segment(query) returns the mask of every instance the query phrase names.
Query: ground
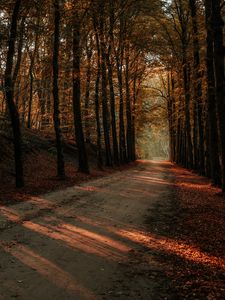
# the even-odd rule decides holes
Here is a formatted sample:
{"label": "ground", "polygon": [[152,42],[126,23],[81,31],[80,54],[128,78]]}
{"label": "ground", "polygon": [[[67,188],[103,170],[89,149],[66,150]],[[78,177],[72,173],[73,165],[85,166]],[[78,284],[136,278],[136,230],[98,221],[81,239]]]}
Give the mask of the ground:
{"label": "ground", "polygon": [[[66,176],[65,180],[59,180],[57,177],[57,158],[55,144],[55,137],[53,133],[46,133],[46,135],[37,131],[23,128],[23,149],[24,175],[25,187],[19,190],[15,188],[14,156],[12,138],[10,127],[9,127],[3,132],[0,125],[0,203],[6,203],[19,201],[30,196],[38,195],[78,184],[78,183],[106,176],[116,171],[120,171],[131,168],[132,164],[111,168],[113,167],[105,167],[100,170],[97,166],[97,149],[95,145],[91,143],[86,143],[86,148],[89,162],[90,174],[85,174],[77,172],[78,166],[78,151],[75,143],[73,140],[67,139],[63,140],[63,149],[65,165],[65,170]],[[104,160],[104,151],[102,154]]]}
{"label": "ground", "polygon": [[31,300],[70,299],[131,299],[135,300],[156,299],[222,299],[225,293],[224,216],[224,199],[216,188],[212,188],[209,182],[204,178],[166,162],[154,161],[140,161],[126,170],[119,171],[91,181],[39,196],[26,196],[15,202],[3,203],[0,207],[0,283],[0,300],[14,299]]}

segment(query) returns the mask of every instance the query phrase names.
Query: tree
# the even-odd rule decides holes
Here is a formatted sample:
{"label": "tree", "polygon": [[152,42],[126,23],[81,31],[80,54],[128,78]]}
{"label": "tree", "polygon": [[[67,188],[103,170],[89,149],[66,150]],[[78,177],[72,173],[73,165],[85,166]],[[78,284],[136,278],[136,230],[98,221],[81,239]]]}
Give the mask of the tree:
{"label": "tree", "polygon": [[[119,97],[120,95],[119,104],[119,146],[120,158],[120,162],[123,163],[127,162],[127,157],[126,142],[125,135],[124,114],[124,106],[123,85],[123,79],[122,70],[124,55],[124,24],[124,10],[122,9],[119,16],[119,32],[117,49],[115,46],[114,49],[116,62],[119,91]],[[123,1],[121,0],[120,3],[123,4]]]}
{"label": "tree", "polygon": [[22,143],[20,123],[18,110],[14,101],[14,88],[12,71],[13,67],[13,59],[15,51],[15,45],[17,34],[17,24],[19,17],[19,13],[21,5],[21,0],[16,0],[14,4],[13,11],[11,19],[11,24],[9,36],[8,49],[6,62],[5,77],[5,90],[6,100],[11,120],[13,133],[14,152],[15,160],[16,184],[17,187],[23,187],[24,185],[23,169],[22,152]]}
{"label": "tree", "polygon": [[97,69],[95,83],[95,93],[94,97],[95,107],[96,129],[97,139],[97,164],[99,168],[102,168],[103,163],[102,152],[101,134],[100,117],[99,106],[100,108],[99,101],[99,89],[101,72],[100,53],[100,46],[98,33],[96,25],[95,19],[93,19],[93,25],[95,33],[96,46],[97,50]]}
{"label": "tree", "polygon": [[213,56],[213,37],[212,26],[210,21],[211,15],[211,0],[205,0],[205,23],[207,36],[206,37],[206,66],[207,74],[206,78],[207,86],[207,97],[206,101],[207,105],[208,129],[208,142],[210,165],[210,174],[214,184],[218,186],[221,182],[221,179],[218,147],[219,147],[218,135],[217,116],[216,110],[215,87],[214,67]]}
{"label": "tree", "polygon": [[202,86],[202,81],[200,67],[201,69],[200,62],[200,50],[199,39],[198,37],[199,33],[197,21],[197,8],[195,0],[189,0],[189,5],[191,14],[192,24],[192,30],[193,52],[193,72],[194,94],[194,114],[195,126],[194,131],[197,131],[196,138],[194,142],[195,158],[194,160],[197,168],[200,174],[205,174],[205,159],[204,138],[203,115]]}
{"label": "tree", "polygon": [[80,25],[78,20],[74,20],[73,27],[73,108],[74,118],[75,132],[76,142],[78,149],[78,156],[79,164],[78,169],[80,172],[89,173],[89,168],[86,150],[81,116],[80,92],[80,57],[81,53],[80,44]]}
{"label": "tree", "polygon": [[53,59],[52,63],[53,69],[53,89],[54,109],[54,113],[53,117],[54,121],[54,126],[56,139],[57,159],[57,174],[60,179],[64,178],[65,176],[64,160],[63,155],[61,136],[60,120],[59,101],[59,92],[58,83],[59,67],[58,63],[59,55],[60,33],[60,11],[59,0],[54,0],[54,38]]}
{"label": "tree", "polygon": [[107,79],[106,58],[106,50],[105,37],[104,30],[105,32],[104,23],[104,4],[100,3],[99,9],[100,15],[98,24],[99,36],[100,43],[101,63],[101,74],[102,96],[102,107],[103,121],[104,139],[105,143],[106,161],[106,165],[111,167],[112,163],[112,156],[111,149],[110,136],[109,115],[108,101],[107,92]]}
{"label": "tree", "polygon": [[110,90],[110,106],[111,118],[112,132],[113,152],[113,156],[114,162],[117,166],[119,164],[119,160],[118,141],[117,134],[116,121],[116,117],[115,112],[116,114],[115,101],[114,83],[113,80],[113,58],[112,58],[114,42],[114,35],[113,31],[115,22],[114,3],[112,0],[111,0],[109,2],[109,17],[110,21],[108,33],[109,37],[108,53],[106,54],[106,58],[108,70],[108,78]]}
{"label": "tree", "polygon": [[225,93],[224,66],[224,55],[223,36],[223,32],[224,22],[221,15],[221,2],[223,2],[219,0],[211,1],[211,23],[213,34],[213,56],[214,62],[215,84],[215,94],[216,98],[217,110],[219,138],[220,144],[219,142],[219,147],[221,159],[221,174],[222,188],[225,192],[225,122],[224,118],[225,114],[225,108],[224,97]]}

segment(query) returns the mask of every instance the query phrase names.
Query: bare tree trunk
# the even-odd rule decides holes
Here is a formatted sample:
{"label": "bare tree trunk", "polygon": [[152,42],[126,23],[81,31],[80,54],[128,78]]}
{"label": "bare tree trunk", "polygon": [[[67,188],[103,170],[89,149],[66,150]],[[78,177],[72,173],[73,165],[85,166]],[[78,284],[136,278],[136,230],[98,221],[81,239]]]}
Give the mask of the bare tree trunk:
{"label": "bare tree trunk", "polygon": [[209,153],[210,165],[211,177],[214,184],[217,185],[221,184],[221,175],[219,159],[218,138],[218,131],[216,110],[215,91],[214,65],[213,64],[213,34],[211,26],[211,22],[209,22],[211,15],[211,0],[205,0],[205,21],[207,33],[206,42],[206,55],[207,77],[206,75],[207,81],[207,106],[208,128],[209,133],[208,137]]}
{"label": "bare tree trunk", "polygon": [[[29,69],[30,87],[29,95],[28,108],[28,113],[27,128],[31,128],[32,126],[32,122],[31,117],[33,101],[33,86],[34,78],[33,71],[35,60],[36,55],[38,47],[38,41],[39,35],[38,30],[36,33],[34,49],[33,53],[30,53],[30,65]],[[40,16],[38,16],[37,26],[39,26],[40,18]],[[29,50],[28,51],[29,53]]]}
{"label": "bare tree trunk", "polygon": [[100,57],[100,49],[98,32],[96,26],[95,21],[92,22],[94,23],[93,25],[95,30],[95,34],[97,53],[97,71],[95,83],[95,109],[96,123],[97,143],[97,164],[100,169],[101,169],[103,164],[102,153],[101,133],[100,117],[100,113],[99,111],[100,107],[99,100],[99,89],[101,72]]}
{"label": "bare tree trunk", "polygon": [[136,125],[135,127],[136,121],[136,111],[137,99],[138,93],[136,85],[137,84],[137,80],[136,75],[133,81],[133,102],[132,117],[132,121],[133,125],[132,130],[132,136],[133,140],[132,145],[132,161],[135,161],[136,159]]}
{"label": "bare tree trunk", "polygon": [[118,57],[116,58],[117,62],[117,72],[119,87],[120,100],[119,103],[119,141],[120,157],[120,161],[121,163],[125,163],[127,160],[127,156],[125,139],[125,135],[124,116],[124,108],[123,89],[123,84],[121,67],[120,58]]}
{"label": "bare tree trunk", "polygon": [[24,36],[25,22],[25,17],[23,17],[21,21],[20,28],[19,40],[18,44],[17,55],[17,59],[13,74],[13,83],[15,86],[16,81],[20,68],[22,56],[22,52]]}
{"label": "bare tree trunk", "polygon": [[101,134],[100,116],[99,109],[99,93],[100,75],[101,75],[100,68],[100,60],[98,63],[98,68],[96,77],[95,90],[95,110],[96,118],[97,136],[97,159],[98,167],[101,168],[102,168],[103,163],[102,154]]}
{"label": "bare tree trunk", "polygon": [[75,22],[74,26],[73,27],[73,110],[74,116],[75,136],[78,149],[78,171],[86,173],[89,173],[89,168],[88,161],[85,144],[84,137],[82,122],[81,113],[81,108],[80,97],[81,93],[80,86],[80,31],[79,24]]}
{"label": "bare tree trunk", "polygon": [[13,64],[13,59],[15,51],[15,44],[17,33],[17,24],[19,16],[19,12],[21,4],[21,0],[16,0],[14,6],[13,12],[11,20],[11,25],[10,29],[8,49],[7,56],[5,74],[5,90],[6,100],[11,120],[13,132],[14,153],[15,159],[16,185],[18,187],[24,186],[23,167],[22,155],[21,142],[22,144],[21,137],[21,133],[19,115],[17,108],[14,102],[14,95],[13,78],[12,74]]}
{"label": "bare tree trunk", "polygon": [[59,0],[54,0],[54,34],[54,38],[53,59],[53,90],[54,108],[54,112],[53,116],[54,122],[54,126],[56,139],[57,159],[57,173],[58,177],[62,179],[65,177],[65,173],[64,160],[62,147],[61,134],[60,121],[59,100],[59,93],[58,82],[59,68],[58,64],[59,54],[60,27],[60,13]]}
{"label": "bare tree trunk", "polygon": [[168,116],[169,134],[169,147],[170,145],[169,157],[170,161],[174,161],[174,154],[173,156],[174,150],[174,143],[173,136],[174,138],[173,129],[173,101],[171,89],[172,89],[171,86],[172,85],[171,83],[172,79],[170,74],[168,71],[167,78],[167,92],[168,96],[167,97],[167,112]]}
{"label": "bare tree trunk", "polygon": [[110,90],[110,103],[111,121],[112,131],[113,151],[113,156],[114,162],[117,166],[119,163],[119,156],[118,146],[117,131],[116,126],[115,105],[115,97],[114,88],[113,75],[112,54],[112,48],[114,44],[114,40],[113,29],[115,20],[114,19],[114,4],[112,0],[110,0],[110,17],[109,38],[109,43],[107,57],[106,57],[108,69],[108,78]]}
{"label": "bare tree trunk", "polygon": [[198,143],[197,143],[199,151],[198,154],[198,160],[199,162],[197,167],[200,173],[200,174],[204,175],[205,173],[205,160],[204,137],[203,114],[202,109],[203,111],[202,105],[203,107],[202,98],[202,81],[200,69],[200,52],[199,54],[200,48],[198,34],[197,14],[196,13],[197,9],[196,4],[196,0],[189,0],[189,5],[191,13],[192,21],[192,30],[193,48],[193,52],[194,64],[193,68],[194,90],[194,101],[196,102],[197,106],[197,116],[198,124],[196,124],[198,129]]}
{"label": "bare tree trunk", "polygon": [[119,101],[119,146],[120,158],[120,162],[123,163],[127,162],[127,157],[126,144],[125,135],[124,114],[124,107],[123,86],[123,82],[122,69],[124,54],[124,46],[123,41],[124,25],[123,14],[120,18],[120,24],[119,43],[118,48],[115,54],[116,59],[117,73],[119,89],[120,100]]}
{"label": "bare tree trunk", "polygon": [[213,39],[214,61],[215,83],[216,99],[217,107],[218,125],[219,133],[221,164],[221,171],[222,187],[223,193],[225,190],[225,118],[224,120],[225,112],[225,104],[224,99],[225,91],[224,80],[225,82],[224,75],[224,55],[223,36],[223,32],[224,22],[221,15],[221,0],[212,0],[212,19]]}
{"label": "bare tree trunk", "polygon": [[183,49],[183,79],[185,98],[185,128],[186,144],[187,148],[185,148],[186,154],[186,159],[185,166],[189,168],[193,168],[193,148],[191,136],[191,132],[190,113],[190,87],[189,68],[187,63],[186,50],[187,49]]}
{"label": "bare tree trunk", "polygon": [[90,143],[91,139],[90,136],[90,127],[88,119],[89,119],[89,108],[90,92],[91,74],[91,63],[92,53],[92,49],[88,49],[88,45],[86,50],[87,56],[87,67],[86,78],[85,97],[85,110],[84,114],[85,122],[85,138],[87,143]]}
{"label": "bare tree trunk", "polygon": [[126,109],[127,127],[126,137],[127,143],[127,158],[129,162],[132,161],[132,145],[133,141],[132,134],[132,128],[133,124],[132,124],[131,105],[130,91],[129,80],[129,45],[127,45],[126,52],[125,63],[126,67],[125,72],[125,77],[126,95]]}
{"label": "bare tree trunk", "polygon": [[31,120],[32,105],[33,99],[33,83],[34,79],[33,72],[33,66],[32,62],[31,62],[29,70],[30,87],[29,92],[28,110],[28,111],[27,128],[31,128],[32,127]]}
{"label": "bare tree trunk", "polygon": [[110,136],[109,115],[108,103],[107,94],[107,82],[106,61],[106,47],[104,39],[104,21],[103,19],[104,9],[103,5],[101,5],[100,14],[99,32],[100,40],[101,60],[101,73],[102,81],[101,79],[102,87],[102,105],[103,121],[104,139],[105,143],[106,161],[106,165],[111,167],[112,163],[112,158],[110,140]]}

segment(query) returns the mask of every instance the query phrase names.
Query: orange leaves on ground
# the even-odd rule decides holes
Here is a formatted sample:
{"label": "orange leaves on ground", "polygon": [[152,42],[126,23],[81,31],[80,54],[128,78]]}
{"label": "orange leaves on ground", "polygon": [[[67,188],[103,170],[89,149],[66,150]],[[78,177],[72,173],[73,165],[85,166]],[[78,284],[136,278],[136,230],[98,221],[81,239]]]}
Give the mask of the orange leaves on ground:
{"label": "orange leaves on ground", "polygon": [[[172,170],[176,178],[177,205],[185,213],[179,217],[179,228],[175,229],[176,238],[194,247],[187,255],[192,257],[194,261],[201,263],[201,267],[187,264],[176,267],[177,279],[175,283],[179,290],[183,290],[183,294],[188,295],[191,290],[193,299],[222,299],[221,297],[225,292],[225,273],[224,269],[225,253],[225,201],[220,192],[220,189],[213,187],[207,178],[196,175],[196,174],[179,167],[173,165]],[[203,268],[202,261],[212,266],[209,268]],[[181,249],[183,254],[186,255],[186,252]],[[197,248],[197,251],[192,250]]]}

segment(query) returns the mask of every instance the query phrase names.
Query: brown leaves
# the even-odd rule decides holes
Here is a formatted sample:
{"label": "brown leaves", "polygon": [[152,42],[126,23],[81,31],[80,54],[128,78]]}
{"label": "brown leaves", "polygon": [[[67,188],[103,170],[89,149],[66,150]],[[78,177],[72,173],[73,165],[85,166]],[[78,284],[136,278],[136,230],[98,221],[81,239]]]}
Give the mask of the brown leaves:
{"label": "brown leaves", "polygon": [[203,253],[201,259],[207,258],[206,264],[210,264],[206,267],[201,264],[182,264],[174,268],[177,278],[174,283],[177,289],[184,299],[191,297],[195,299],[223,299],[225,288],[225,271],[220,268],[220,264],[215,265],[217,261],[221,261],[221,267],[225,264],[225,219],[224,215],[225,211],[225,200],[218,194],[219,190],[211,185],[209,181],[205,178],[178,167],[173,167],[172,170],[176,176],[176,185],[178,205],[186,211],[184,217],[180,218],[180,228],[176,233],[179,238],[198,250],[188,254],[193,257],[193,261],[198,261],[199,253]]}

